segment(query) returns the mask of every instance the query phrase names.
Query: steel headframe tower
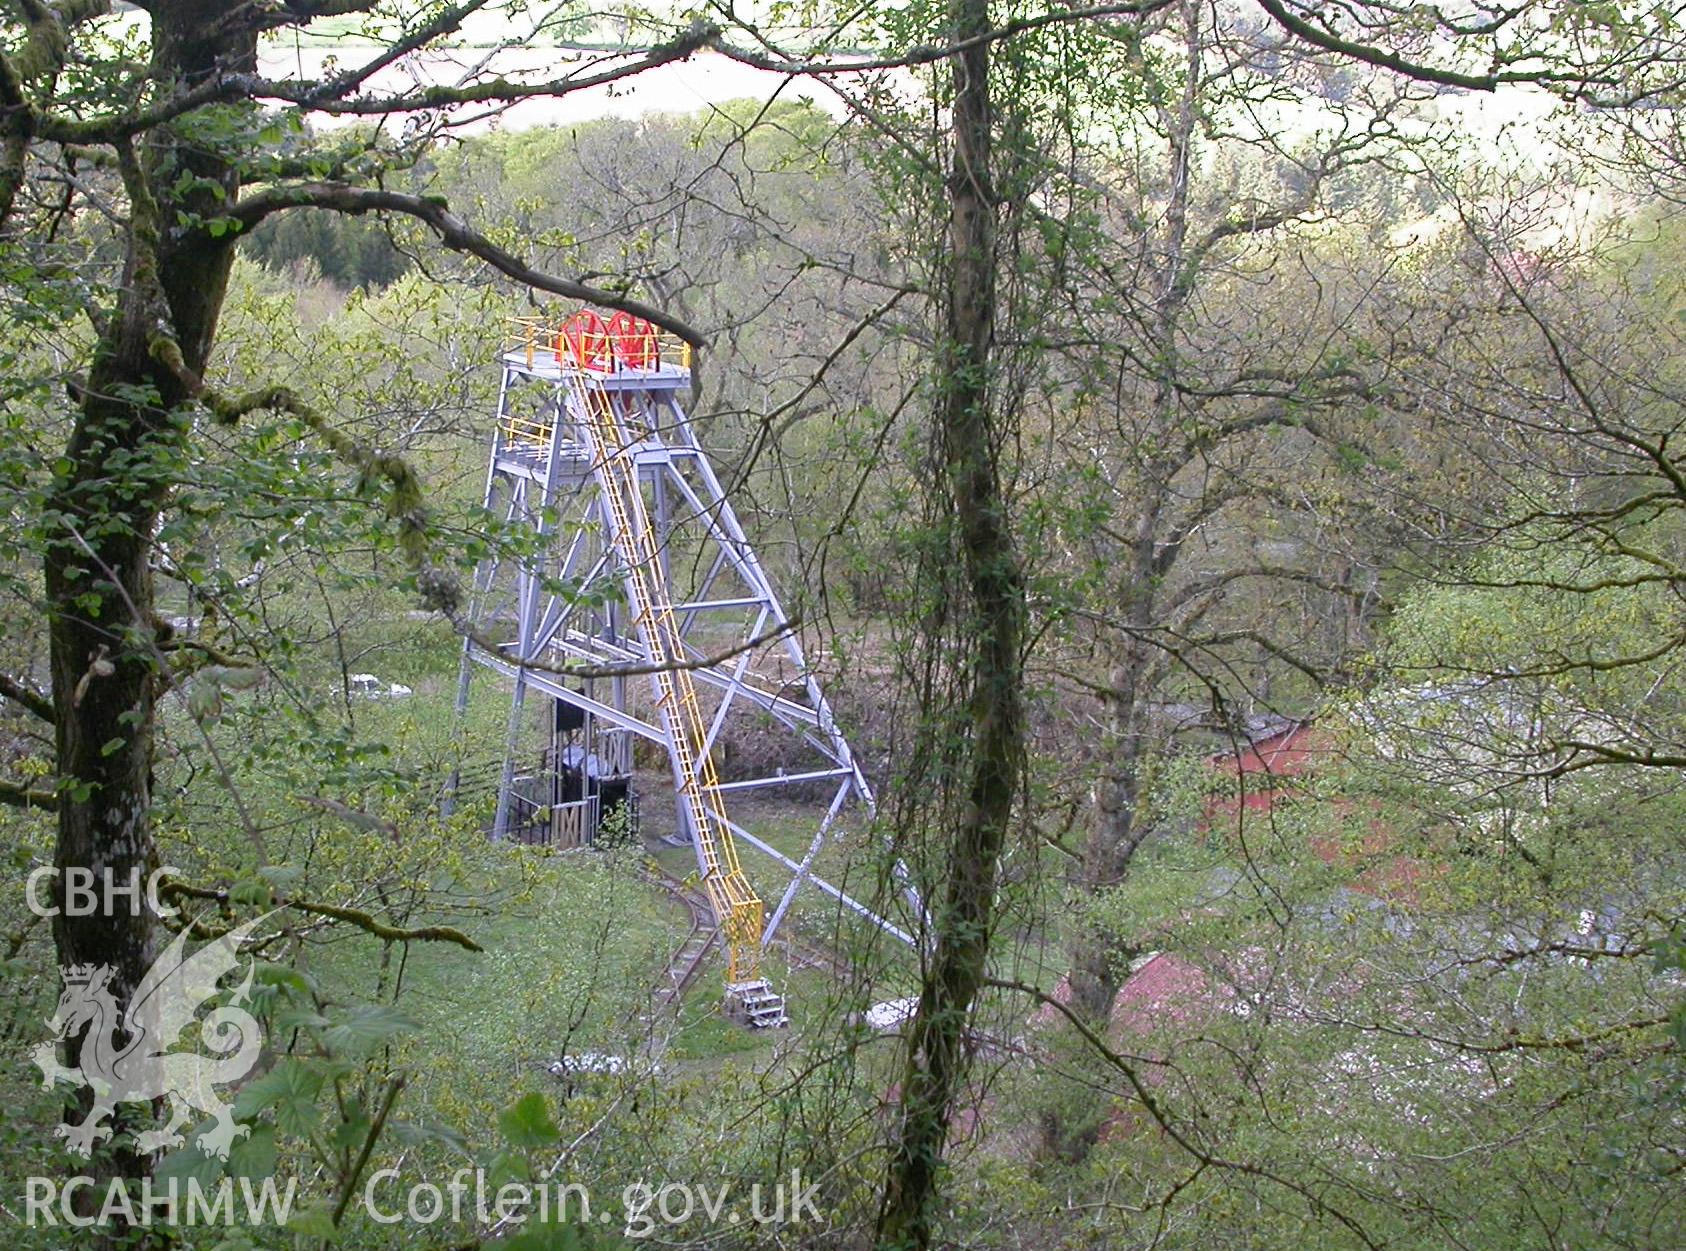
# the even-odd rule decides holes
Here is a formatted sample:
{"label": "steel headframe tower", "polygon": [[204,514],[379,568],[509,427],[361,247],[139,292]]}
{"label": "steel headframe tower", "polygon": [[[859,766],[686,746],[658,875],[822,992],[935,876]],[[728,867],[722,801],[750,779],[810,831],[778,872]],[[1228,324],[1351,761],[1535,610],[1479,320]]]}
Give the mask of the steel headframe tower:
{"label": "steel headframe tower", "polygon": [[[602,779],[631,781],[633,736],[661,745],[670,764],[679,830],[695,847],[699,878],[727,944],[727,1012],[753,1026],[784,1024],[784,1004],[760,974],[760,957],[805,881],[910,946],[912,935],[812,872],[816,857],[839,816],[851,802],[873,811],[873,795],[803,654],[800,643],[678,398],[690,383],[690,345],[665,341],[649,323],[619,312],[607,321],[587,309],[560,323],[523,320],[515,347],[503,353],[499,404],[484,505],[505,531],[478,570],[456,706],[466,711],[471,672],[478,663],[510,679],[513,695],[493,836],[500,839],[540,830],[542,841],[591,842],[602,811],[593,804]],[[793,860],[729,818],[728,796],[795,785],[827,787],[832,797],[801,860]],[[746,714],[778,729],[805,763],[765,776],[721,782],[714,761],[727,719]],[[524,705],[530,694],[552,701],[552,726],[582,737],[541,757],[536,778],[523,764]],[[790,874],[770,917],[738,861],[739,840],[763,852]]]}

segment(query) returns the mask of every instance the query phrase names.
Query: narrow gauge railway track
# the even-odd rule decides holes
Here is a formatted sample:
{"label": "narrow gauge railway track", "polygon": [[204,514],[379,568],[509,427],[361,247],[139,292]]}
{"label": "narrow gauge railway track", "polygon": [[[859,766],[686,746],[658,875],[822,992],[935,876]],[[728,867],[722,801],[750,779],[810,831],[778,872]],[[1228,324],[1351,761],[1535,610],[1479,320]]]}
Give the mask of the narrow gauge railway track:
{"label": "narrow gauge railway track", "polygon": [[[691,919],[690,932],[674,950],[657,985],[655,995],[658,1005],[664,1008],[675,1008],[702,971],[710,955],[719,944],[719,932],[707,897],[654,862],[647,859],[640,867],[639,876],[648,884],[662,891],[687,911]],[[785,942],[792,966],[817,969],[836,979],[846,978],[850,970],[849,962],[818,944],[788,938]]]}

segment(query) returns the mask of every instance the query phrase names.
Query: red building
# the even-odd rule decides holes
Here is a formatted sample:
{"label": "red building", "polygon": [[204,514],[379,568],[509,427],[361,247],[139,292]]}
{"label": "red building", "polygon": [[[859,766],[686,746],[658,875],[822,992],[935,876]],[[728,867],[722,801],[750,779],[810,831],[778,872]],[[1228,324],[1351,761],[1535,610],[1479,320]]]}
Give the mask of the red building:
{"label": "red building", "polygon": [[[1245,786],[1239,800],[1246,809],[1269,809],[1290,780],[1311,774],[1328,759],[1331,745],[1311,721],[1273,718],[1261,728],[1263,732],[1238,741],[1235,749],[1213,755],[1210,759],[1214,770],[1238,779]],[[1233,813],[1235,798],[1233,793],[1229,799],[1214,800],[1214,809],[1226,807]]]}

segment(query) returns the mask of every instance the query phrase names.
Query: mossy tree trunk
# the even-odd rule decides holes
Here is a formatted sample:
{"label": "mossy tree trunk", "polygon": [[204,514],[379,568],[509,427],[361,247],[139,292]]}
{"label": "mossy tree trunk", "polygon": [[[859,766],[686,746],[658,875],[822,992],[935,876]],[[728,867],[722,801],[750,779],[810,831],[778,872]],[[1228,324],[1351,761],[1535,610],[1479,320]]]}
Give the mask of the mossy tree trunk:
{"label": "mossy tree trunk", "polygon": [[[1001,438],[990,389],[992,341],[996,316],[996,198],[992,186],[992,126],[988,44],[979,40],[953,56],[952,164],[947,183],[949,226],[946,288],[943,293],[944,351],[936,386],[935,430],[962,558],[971,669],[967,675],[972,738],[964,795],[945,847],[944,893],[934,914],[934,944],[911,1029],[902,1083],[902,1122],[888,1170],[877,1229],[879,1247],[901,1249],[931,1246],[941,1163],[952,1114],[965,1085],[967,1023],[985,980],[1002,851],[1019,795],[1024,746],[1022,656],[1025,634],[1024,585],[997,459]],[[988,7],[982,0],[955,0],[950,9],[952,39],[959,46],[989,30]]]}
{"label": "mossy tree trunk", "polygon": [[[98,883],[145,878],[159,863],[150,817],[156,704],[165,678],[165,644],[156,625],[151,557],[155,530],[188,444],[192,419],[183,405],[209,354],[233,258],[232,235],[222,240],[183,223],[215,217],[238,190],[238,173],[224,161],[204,156],[180,127],[160,127],[119,157],[130,202],[123,281],[85,377],[73,388],[78,410],[45,516],[44,572],[48,606],[58,789],[56,863],[60,870],[88,868]],[[150,77],[163,89],[190,86],[208,73],[255,70],[255,35],[214,35],[223,5],[202,1],[152,5],[154,48]],[[53,933],[61,965],[113,965],[112,990],[125,1003],[154,957],[154,919],[143,900],[117,896],[87,916],[58,915]],[[119,1140],[103,1151],[96,1172],[131,1177],[143,1175],[148,1163]]]}

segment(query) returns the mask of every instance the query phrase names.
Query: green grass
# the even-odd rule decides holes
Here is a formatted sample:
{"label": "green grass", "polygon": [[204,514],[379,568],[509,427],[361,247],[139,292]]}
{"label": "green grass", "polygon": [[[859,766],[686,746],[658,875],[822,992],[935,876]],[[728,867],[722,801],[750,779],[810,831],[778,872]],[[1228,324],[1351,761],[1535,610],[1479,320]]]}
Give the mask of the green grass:
{"label": "green grass", "polygon": [[[517,1083],[545,1082],[542,1066],[569,1050],[628,1054],[643,1041],[649,996],[691,926],[686,910],[636,877],[637,852],[547,855],[537,849],[489,847],[474,830],[490,816],[491,795],[482,795],[478,810],[465,810],[449,873],[440,868],[426,886],[441,899],[478,901],[465,916],[417,914],[414,923],[441,921],[461,927],[486,950],[482,955],[441,944],[416,944],[383,974],[379,942],[352,934],[310,951],[311,972],[334,997],[365,1000],[400,984],[399,1003],[428,1042],[415,1051],[441,1058],[417,1084],[412,1100],[448,1109],[491,1104]],[[467,719],[459,726],[454,712],[456,645],[447,628],[404,617],[357,623],[358,643],[369,659],[354,666],[415,688],[410,698],[351,698],[356,741],[382,746],[381,765],[416,780],[393,797],[260,776],[248,784],[260,808],[297,820],[296,787],[390,816],[405,833],[422,826],[461,742],[464,761],[489,764],[502,756],[509,706],[507,685],[488,671],[476,670]],[[762,1056],[775,1041],[728,1022],[720,1011],[725,956],[716,951],[684,1002],[670,1059],[706,1069],[726,1059]],[[823,805],[742,797],[729,808],[734,819],[796,861],[802,859],[823,815]],[[797,896],[783,933],[839,948],[837,902],[808,884]],[[816,859],[814,871],[842,885],[861,856],[862,823],[846,817]],[[826,997],[828,978],[817,971],[784,969],[781,952],[769,954],[768,973],[800,1018],[802,999]],[[771,911],[789,882],[790,871],[747,844],[740,849],[745,869]],[[645,775],[643,819],[647,835],[673,830],[675,820],[665,776]],[[321,702],[318,714],[335,721],[343,714],[337,674],[320,670],[308,680]],[[307,835],[271,837],[272,859],[295,864],[312,855]],[[696,873],[691,848],[662,847],[654,857],[678,878]],[[230,698],[256,702],[245,720],[232,717],[221,731],[233,745],[258,715],[261,693]],[[327,819],[320,836],[341,844],[353,834]],[[191,736],[184,713],[167,713],[176,735]],[[873,885],[863,867],[852,892],[867,899]],[[192,824],[216,824],[216,801]],[[545,701],[533,700],[533,728],[541,721]]]}

